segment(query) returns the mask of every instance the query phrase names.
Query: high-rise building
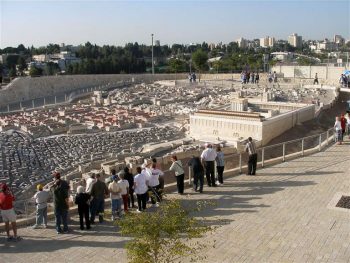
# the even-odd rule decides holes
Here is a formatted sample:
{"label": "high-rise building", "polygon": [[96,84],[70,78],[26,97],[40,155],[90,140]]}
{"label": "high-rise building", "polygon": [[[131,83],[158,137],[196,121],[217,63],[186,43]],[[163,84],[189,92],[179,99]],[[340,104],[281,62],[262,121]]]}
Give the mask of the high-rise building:
{"label": "high-rise building", "polygon": [[302,36],[300,36],[296,33],[294,33],[288,37],[288,43],[292,46],[297,48],[301,48],[302,46]]}
{"label": "high-rise building", "polygon": [[239,48],[246,48],[248,44],[248,41],[247,40],[243,38],[239,38],[236,42],[237,42]]}
{"label": "high-rise building", "polygon": [[268,37],[260,38],[260,46],[263,47],[273,47],[275,43],[275,38],[267,36]]}
{"label": "high-rise building", "polygon": [[160,46],[160,40],[155,40],[155,46]]}

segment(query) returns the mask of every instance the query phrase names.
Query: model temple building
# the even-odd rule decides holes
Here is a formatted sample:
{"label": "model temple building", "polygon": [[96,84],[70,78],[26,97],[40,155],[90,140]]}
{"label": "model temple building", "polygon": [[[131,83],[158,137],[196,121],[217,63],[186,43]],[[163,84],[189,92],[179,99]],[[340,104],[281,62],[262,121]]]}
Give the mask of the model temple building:
{"label": "model temple building", "polygon": [[263,145],[264,145],[277,136],[298,124],[314,118],[315,110],[315,105],[295,103],[260,101],[253,101],[248,103],[248,99],[244,98],[234,98],[228,109],[212,110],[202,109],[190,115],[190,136],[198,140],[214,142],[223,141],[235,145],[248,137],[252,137]]}

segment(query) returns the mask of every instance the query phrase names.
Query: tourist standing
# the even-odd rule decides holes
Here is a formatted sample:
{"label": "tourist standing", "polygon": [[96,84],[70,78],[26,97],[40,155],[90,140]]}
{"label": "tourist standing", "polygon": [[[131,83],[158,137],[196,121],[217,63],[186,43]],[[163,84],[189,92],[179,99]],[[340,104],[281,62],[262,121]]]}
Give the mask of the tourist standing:
{"label": "tourist standing", "polygon": [[246,72],[246,83],[249,84],[250,78],[250,72]]}
{"label": "tourist standing", "polygon": [[347,124],[347,134],[349,137],[350,140],[350,112],[347,112],[347,114],[345,116]]}
{"label": "tourist standing", "polygon": [[196,75],[197,74],[193,73],[191,75],[192,82],[196,82]]}
{"label": "tourist standing", "polygon": [[128,212],[128,202],[129,184],[128,180],[125,179],[125,175],[124,171],[120,171],[118,174],[119,179],[118,183],[120,190],[121,197],[123,202],[123,206],[124,212]]}
{"label": "tourist standing", "polygon": [[[165,183],[164,180],[164,176],[160,176],[159,178],[160,188],[160,192],[162,192],[164,188]],[[159,163],[157,163],[157,159],[156,158],[152,158],[152,168],[155,164],[156,169],[157,169],[161,170],[161,167]]]}
{"label": "tourist standing", "polygon": [[45,229],[47,226],[47,202],[49,198],[49,192],[44,190],[43,185],[39,184],[37,186],[37,191],[34,196],[33,199],[35,199],[36,211],[36,224],[32,227],[35,229],[39,227],[42,224]]}
{"label": "tourist standing", "polygon": [[260,77],[258,72],[257,71],[255,78],[255,83],[258,84],[259,83],[259,79]]}
{"label": "tourist standing", "polygon": [[268,78],[268,82],[271,83],[272,83],[273,79],[272,73],[270,72],[269,71]]}
{"label": "tourist standing", "polygon": [[[7,241],[20,241],[21,237],[17,236],[16,214],[13,207],[13,202],[15,198],[9,188],[5,183],[4,183],[0,185],[0,209],[3,222],[4,221],[5,225],[5,229],[7,236]],[[11,224],[12,230],[13,232],[13,236],[10,235],[10,222]]]}
{"label": "tourist standing", "polygon": [[118,183],[118,177],[115,175],[113,175],[112,180],[113,180],[108,186],[108,190],[110,194],[111,202],[112,221],[113,221],[118,217],[120,217],[121,209],[121,191],[120,187]]}
{"label": "tourist standing", "polygon": [[339,116],[338,118],[337,116],[335,122],[334,126],[336,134],[336,142],[338,142],[338,144],[342,144],[342,128],[340,120]]}
{"label": "tourist standing", "polygon": [[344,137],[346,129],[347,124],[347,120],[344,116],[344,114],[341,114],[340,123],[341,121],[342,135],[342,142],[344,139]]}
{"label": "tourist standing", "polygon": [[[65,180],[61,179],[61,176],[59,172],[55,172],[53,175],[55,179],[51,187],[52,192],[53,190],[54,204],[54,208],[56,220],[56,228],[57,234],[66,233],[68,233],[68,211],[69,207],[68,203],[69,199],[69,186],[67,182]],[[61,224],[63,224],[63,233],[62,231]]]}
{"label": "tourist standing", "polygon": [[247,151],[249,155],[248,164],[248,171],[247,175],[254,175],[256,174],[257,160],[257,151],[256,146],[251,137],[249,137],[245,149],[246,153]]}
{"label": "tourist standing", "polygon": [[155,163],[152,164],[151,173],[148,178],[148,185],[149,189],[152,193],[151,197],[151,201],[152,205],[158,205],[161,201],[160,184],[160,180],[159,180],[164,174],[161,170],[157,168]]}
{"label": "tourist standing", "polygon": [[274,71],[273,76],[273,82],[276,83],[277,83],[277,75],[276,71]]}
{"label": "tourist standing", "polygon": [[182,164],[180,160],[178,160],[176,155],[173,155],[171,158],[172,164],[170,168],[168,169],[173,172],[174,170],[177,183],[177,190],[180,195],[182,195],[184,192],[184,170]]}
{"label": "tourist standing", "polygon": [[244,84],[246,83],[246,76],[244,71],[242,71],[241,74],[241,83]]}
{"label": "tourist standing", "polygon": [[[201,194],[203,192],[204,176],[204,169],[202,164],[200,158],[193,155],[191,160],[190,160],[188,164],[191,168],[192,166],[193,176],[193,188],[195,192],[199,191]],[[198,189],[199,186],[199,190]]]}
{"label": "tourist standing", "polygon": [[318,75],[316,72],[314,79],[314,83],[312,84],[317,85],[319,84],[318,79]]}
{"label": "tourist standing", "polygon": [[87,180],[86,181],[86,187],[85,192],[89,194],[91,193],[91,190],[93,185],[96,181],[96,179],[95,174],[91,174]]}
{"label": "tourist standing", "polygon": [[96,182],[93,184],[91,192],[91,198],[92,196],[91,205],[91,214],[90,223],[93,224],[95,223],[95,218],[97,214],[99,218],[99,222],[101,223],[103,222],[104,212],[105,197],[107,197],[109,193],[107,187],[105,183],[101,181],[101,177],[99,173],[96,176]]}
{"label": "tourist standing", "polygon": [[124,170],[124,179],[126,179],[128,181],[129,185],[129,191],[128,204],[128,208],[135,208],[134,199],[134,178],[130,171],[128,167],[125,167]]}
{"label": "tourist standing", "polygon": [[224,154],[221,149],[220,145],[218,145],[216,149],[217,153],[216,162],[217,168],[218,182],[219,184],[223,184],[223,175],[225,162],[224,159]]}
{"label": "tourist standing", "polygon": [[254,84],[255,82],[255,74],[256,73],[252,72],[251,77],[251,83]]}
{"label": "tourist standing", "polygon": [[141,212],[145,210],[146,209],[147,197],[148,197],[147,190],[148,192],[147,179],[146,174],[142,173],[142,171],[141,167],[137,167],[137,174],[134,178],[134,190],[137,196],[138,208],[137,212]]}
{"label": "tourist standing", "polygon": [[214,162],[217,156],[217,154],[215,150],[213,149],[211,144],[206,144],[206,149],[202,152],[201,157],[202,162],[204,165],[206,172],[207,185],[210,187],[216,187],[215,181],[214,166]]}
{"label": "tourist standing", "polygon": [[88,193],[84,193],[84,189],[83,186],[78,186],[77,189],[77,194],[75,198],[75,204],[79,205],[78,206],[78,212],[79,216],[80,228],[82,230],[84,230],[84,218],[86,227],[87,230],[91,229],[90,225],[89,214],[89,208],[90,196]]}

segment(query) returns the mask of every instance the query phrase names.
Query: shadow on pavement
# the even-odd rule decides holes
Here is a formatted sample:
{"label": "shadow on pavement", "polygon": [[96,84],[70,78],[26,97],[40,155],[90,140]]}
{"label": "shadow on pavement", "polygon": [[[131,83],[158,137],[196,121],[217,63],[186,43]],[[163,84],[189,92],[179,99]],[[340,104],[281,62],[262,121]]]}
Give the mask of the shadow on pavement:
{"label": "shadow on pavement", "polygon": [[[198,202],[207,202],[210,204],[199,212],[194,213],[195,216],[206,218],[204,220],[205,224],[212,226],[220,226],[234,221],[234,217],[231,218],[232,215],[242,213],[253,213],[257,212],[262,208],[270,207],[270,205],[260,204],[256,201],[260,199],[259,195],[263,195],[272,194],[290,187],[298,187],[314,185],[316,184],[312,181],[284,181],[264,182],[243,182],[236,181],[228,183],[216,188],[212,188],[204,187],[204,195],[201,199],[201,195],[193,192],[188,195],[194,196],[198,195],[198,198],[194,199],[183,199],[183,204],[190,209],[196,207]],[[211,200],[210,196],[214,196]]]}
{"label": "shadow on pavement", "polygon": [[[112,225],[111,223],[98,224],[98,226],[92,226],[92,229],[88,231],[81,231],[79,228],[79,223],[75,221],[68,225],[72,231],[68,234],[62,234],[58,235],[53,227],[43,230],[38,229],[33,231],[45,231],[40,236],[40,232],[30,236],[30,232],[26,236],[25,232],[20,236],[24,239],[19,242],[7,242],[5,236],[0,237],[0,253],[21,253],[50,252],[67,249],[75,247],[108,248],[124,248],[126,240],[104,241],[102,237],[110,238],[110,237],[114,236],[119,239],[121,238],[117,233],[117,227]],[[87,235],[95,238],[92,240],[80,240],[82,239],[86,239]],[[32,231],[28,229],[27,231]]]}

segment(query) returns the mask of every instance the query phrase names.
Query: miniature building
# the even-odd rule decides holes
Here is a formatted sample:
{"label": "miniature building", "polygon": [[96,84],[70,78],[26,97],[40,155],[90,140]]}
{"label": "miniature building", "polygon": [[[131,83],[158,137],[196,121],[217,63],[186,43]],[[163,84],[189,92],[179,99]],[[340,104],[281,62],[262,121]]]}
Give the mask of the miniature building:
{"label": "miniature building", "polygon": [[[267,143],[274,138],[297,124],[314,118],[315,110],[315,105],[271,102],[256,102],[251,105],[249,112],[245,111],[203,110],[199,110],[190,116],[190,136],[196,139],[204,141],[220,141],[224,140],[235,145],[241,140],[248,137],[252,137],[263,144]],[[236,109],[242,109],[246,102],[245,100],[238,101],[235,99],[233,104]],[[260,111],[253,112],[253,108]]]}

